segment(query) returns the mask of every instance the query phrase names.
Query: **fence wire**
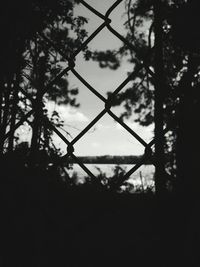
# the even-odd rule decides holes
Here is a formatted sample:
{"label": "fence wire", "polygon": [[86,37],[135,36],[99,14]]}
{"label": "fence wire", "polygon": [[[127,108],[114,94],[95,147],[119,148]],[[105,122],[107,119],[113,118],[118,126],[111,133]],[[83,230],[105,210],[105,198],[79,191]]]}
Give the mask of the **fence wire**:
{"label": "fence wire", "polygon": [[[64,69],[46,85],[43,91],[43,95],[51,89],[54,84],[70,71],[75,75],[80,82],[98,98],[104,103],[104,109],[81,131],[71,142],[54,126],[44,114],[41,114],[41,124],[54,132],[63,140],[67,147],[67,153],[60,158],[61,163],[70,157],[86,172],[89,177],[96,178],[95,176],[86,166],[74,153],[75,152],[74,145],[97,123],[106,113],[118,123],[144,147],[144,154],[140,160],[122,177],[117,180],[113,186],[118,187],[122,185],[130,176],[132,174],[148,160],[152,158],[152,147],[155,143],[155,139],[148,143],[132,129],[127,125],[117,116],[110,110],[118,93],[126,86],[129,81],[134,79],[142,69],[145,69],[154,81],[154,72],[148,67],[148,58],[152,51],[141,60],[139,64],[132,73],[128,75],[126,79],[111,93],[107,99],[103,96],[82,77],[76,70],[76,58],[99,33],[106,27],[114,36],[120,40],[132,51],[136,51],[134,45],[129,42],[118,32],[111,26],[111,22],[110,15],[123,0],[116,1],[107,11],[104,15],[84,1],[80,0],[79,2],[89,10],[96,16],[100,18],[103,22],[80,46],[70,57],[66,56],[61,49],[54,44],[53,40],[50,40],[44,33],[39,33],[41,38],[64,58],[69,65]],[[4,136],[4,140],[5,140],[32,115],[36,112],[35,103],[34,98],[27,93],[21,86],[19,89],[24,96],[29,99],[32,105],[32,109],[15,124],[15,127]],[[26,78],[30,81],[31,85],[37,89],[37,87],[28,75]],[[166,128],[165,132],[167,132]]]}

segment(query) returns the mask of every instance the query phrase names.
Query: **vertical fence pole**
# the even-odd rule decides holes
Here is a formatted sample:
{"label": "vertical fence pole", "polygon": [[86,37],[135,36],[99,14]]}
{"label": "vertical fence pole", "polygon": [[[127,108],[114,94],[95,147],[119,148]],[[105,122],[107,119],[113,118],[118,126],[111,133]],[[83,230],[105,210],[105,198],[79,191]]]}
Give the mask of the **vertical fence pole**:
{"label": "vertical fence pole", "polygon": [[163,115],[163,111],[164,89],[164,73],[163,50],[163,37],[162,39],[163,32],[162,25],[163,21],[162,14],[162,0],[156,0],[154,6],[154,19],[155,41],[155,60],[154,64],[155,76],[155,111],[154,109],[155,115],[155,172],[155,188],[157,195],[162,195],[165,190],[165,181],[164,160],[164,143],[163,124],[164,120]]}

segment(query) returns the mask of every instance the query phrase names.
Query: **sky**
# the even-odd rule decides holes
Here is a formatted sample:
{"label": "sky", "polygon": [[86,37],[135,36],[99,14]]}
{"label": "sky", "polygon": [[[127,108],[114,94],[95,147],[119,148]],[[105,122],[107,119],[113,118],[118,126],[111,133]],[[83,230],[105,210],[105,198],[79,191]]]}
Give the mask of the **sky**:
{"label": "sky", "polygon": [[[97,122],[97,124],[74,145],[76,156],[114,155],[138,155],[143,154],[144,148],[141,144],[107,114]],[[48,108],[51,112],[55,107],[64,121],[64,129],[63,133],[70,141],[76,136],[99,114],[104,107],[104,103],[100,100],[83,85],[70,71],[68,77],[70,87],[78,87],[79,89],[77,100],[81,105],[77,110],[69,106],[56,106],[51,102],[48,103]],[[81,52],[76,58],[76,63],[75,70],[82,76],[100,93],[105,97],[108,91],[112,91],[118,87],[127,76],[127,72],[131,70],[132,66],[124,59],[121,67],[114,71],[106,69],[101,69],[96,62],[90,61],[84,61]],[[89,44],[89,48],[99,50],[118,49],[122,42],[106,29],[105,29]],[[75,15],[81,15],[89,19],[89,24],[85,27],[90,35],[103,21],[92,13],[82,5],[78,5],[75,11]],[[111,24],[120,34],[125,35],[125,30],[123,24],[127,18],[123,16],[124,10],[124,0],[111,15],[112,22]],[[136,123],[132,119],[124,122],[130,127],[147,142],[153,138],[153,126],[143,127]],[[86,0],[87,3],[94,7],[104,15],[106,11],[116,0]],[[55,135],[54,140],[57,146],[61,148],[64,154],[66,151],[66,146],[60,138]],[[122,110],[115,107],[114,111],[118,116]]]}

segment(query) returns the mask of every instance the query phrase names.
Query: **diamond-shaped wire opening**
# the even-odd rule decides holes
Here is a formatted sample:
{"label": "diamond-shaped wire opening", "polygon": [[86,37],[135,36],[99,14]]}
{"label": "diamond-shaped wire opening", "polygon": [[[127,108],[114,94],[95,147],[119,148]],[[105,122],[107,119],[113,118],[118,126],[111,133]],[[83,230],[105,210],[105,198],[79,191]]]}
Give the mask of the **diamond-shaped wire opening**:
{"label": "diamond-shaped wire opening", "polygon": [[[100,97],[101,100],[106,103],[105,107],[93,121],[80,133],[71,141],[67,140],[63,134],[57,129],[47,120],[45,116],[41,115],[41,119],[45,126],[53,130],[67,145],[67,154],[62,158],[64,159],[70,156],[83,168],[89,176],[95,178],[91,172],[86,167],[73,153],[73,145],[81,139],[99,120],[102,117],[107,113],[120,124],[124,128],[130,133],[146,148],[144,156],[138,164],[137,164],[126,173],[126,175],[117,181],[117,185],[119,185],[123,182],[145,162],[150,157],[151,147],[154,141],[153,141],[148,144],[131,129],[126,125],[122,123],[119,119],[110,109],[112,106],[112,97],[120,92],[127,84],[131,79],[133,75],[137,75],[137,72],[143,68],[144,59],[136,71],[135,69],[135,73],[125,79],[116,89],[109,99],[105,101],[105,99]],[[130,43],[118,32],[110,25],[111,21],[109,18],[118,5],[123,1],[119,0],[114,2],[112,6],[108,9],[105,16],[100,13],[96,10],[83,1],[79,1],[84,5],[92,12],[97,16],[102,19],[102,24],[97,28],[94,31],[80,46],[71,56],[70,59],[66,57],[67,67],[61,70],[57,76],[51,78],[43,90],[43,94],[44,93],[51,89],[53,85],[63,77],[67,73],[71,70],[74,74],[75,60],[77,55],[86,48],[91,41],[106,27],[113,35],[134,51],[135,50],[134,46]],[[34,108],[28,112],[15,126],[15,130],[35,112]],[[57,51],[61,53],[54,43],[50,40],[43,36],[46,42],[50,45]],[[34,106],[34,99],[29,95],[25,92],[23,92],[25,96],[29,99],[33,99],[32,101]],[[151,75],[154,75],[150,69],[145,66]],[[26,77],[32,83],[31,86],[35,86],[31,79]],[[10,135],[9,131],[5,137],[5,139]],[[62,56],[65,57],[65,55]]]}
{"label": "diamond-shaped wire opening", "polygon": [[[101,51],[112,50],[118,51],[119,49],[122,45],[123,44],[121,40],[120,40],[114,35],[106,28],[103,28],[95,38],[88,44],[88,48],[92,51],[96,51],[97,50]],[[105,38],[106,42],[102,42]]]}
{"label": "diamond-shaped wire opening", "polygon": [[[124,155],[129,152],[129,153],[134,155],[135,151],[134,147],[136,144],[140,151],[141,152],[137,152],[141,154],[144,152],[144,146],[139,142],[127,131],[111,117],[106,113],[94,126],[94,131],[88,131],[80,138],[74,143],[73,140],[75,151],[77,147],[80,155],[81,153],[80,143],[81,145],[85,144],[84,148],[85,148],[84,154],[89,156],[90,150],[92,155],[101,155],[99,154],[106,155],[104,154],[113,155]],[[99,143],[99,151],[97,145],[94,143]],[[124,139],[122,143],[119,140]],[[88,149],[86,148],[88,144]]]}
{"label": "diamond-shaped wire opening", "polygon": [[[80,104],[80,108],[81,108],[83,103],[83,105],[87,105],[87,106],[90,111],[90,105],[92,110],[92,115],[98,113],[102,110],[104,106],[104,101],[105,103],[106,99],[100,91],[99,91],[89,83],[87,79],[83,76],[75,69],[71,72],[69,73],[69,77],[73,87],[77,87],[79,91],[79,96],[78,94],[77,98]],[[92,109],[92,107],[94,104],[95,102],[95,109],[97,110]]]}
{"label": "diamond-shaped wire opening", "polygon": [[[130,172],[130,176],[132,174],[131,171],[135,168],[136,171],[142,164],[141,165],[139,161],[138,163],[130,168],[130,170],[128,173],[123,172],[119,173],[120,172],[115,173],[116,178],[120,178],[119,180],[123,181],[124,179],[124,177],[129,178],[129,172]],[[76,146],[82,142],[84,142],[84,139],[88,136],[88,132],[85,133],[85,134],[80,137],[82,138],[74,138],[76,139],[71,142],[74,143],[74,146],[76,152]],[[92,146],[92,140],[86,139],[85,143],[87,146],[87,147],[89,151],[89,146]],[[92,173],[95,175],[94,170],[93,168],[89,168],[89,166],[88,165],[88,169],[91,169]],[[109,141],[109,139],[108,135],[103,138],[107,141]],[[117,140],[117,142],[121,142],[119,141],[123,139],[120,136]],[[127,135],[128,131],[122,127],[122,128]],[[102,171],[100,167],[99,169],[100,173],[98,174],[101,175],[102,173]],[[147,145],[143,140],[144,144],[142,144],[143,147],[145,143],[146,147]],[[104,117],[108,116],[108,114],[105,114]],[[111,137],[112,143],[113,141],[113,137]],[[146,163],[146,161],[142,161],[142,163]],[[100,124],[99,120],[97,124],[97,125]],[[94,140],[97,140],[97,138],[94,138]],[[132,134],[131,132],[131,137],[133,137]],[[104,146],[106,145],[104,141]],[[118,144],[116,143],[115,145],[117,146]],[[134,145],[133,147],[133,152],[134,150]],[[108,151],[107,154],[110,154]],[[105,178],[107,177],[104,174]],[[139,141],[141,142],[140,138]],[[123,149],[125,150],[124,146]],[[123,178],[124,173],[125,175]],[[116,176],[120,175],[119,177]],[[109,130],[108,128],[107,131]],[[127,149],[126,152],[127,154]],[[135,153],[130,153],[133,154]],[[121,175],[122,173],[123,175]],[[117,131],[117,128],[116,129]],[[98,175],[97,176],[98,178]]]}

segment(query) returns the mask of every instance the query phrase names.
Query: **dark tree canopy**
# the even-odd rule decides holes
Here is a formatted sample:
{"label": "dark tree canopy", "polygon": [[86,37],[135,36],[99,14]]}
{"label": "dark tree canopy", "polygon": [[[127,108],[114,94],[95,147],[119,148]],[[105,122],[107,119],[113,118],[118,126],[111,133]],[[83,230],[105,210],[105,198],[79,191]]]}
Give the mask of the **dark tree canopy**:
{"label": "dark tree canopy", "polygon": [[[61,63],[68,60],[74,51],[79,47],[88,33],[82,27],[88,20],[83,17],[75,17],[73,13],[74,7],[79,1],[39,1],[35,0],[29,1],[17,1],[5,2],[4,8],[0,12],[1,33],[3,37],[0,46],[0,57],[1,61],[0,78],[1,87],[0,96],[0,109],[1,129],[0,136],[1,152],[10,151],[18,147],[16,143],[21,140],[13,130],[16,124],[23,116],[27,112],[33,107],[36,111],[31,118],[28,118],[27,122],[32,129],[32,149],[37,150],[42,148],[47,151],[56,148],[50,147],[52,131],[47,127],[41,126],[40,114],[47,118],[47,111],[42,104],[48,100],[56,102],[57,104],[70,105],[77,107],[76,96],[78,92],[78,88],[70,88],[66,75],[54,82],[47,92],[43,89],[61,72],[63,68]],[[63,123],[58,114],[52,113],[53,118],[49,118],[57,127],[61,127]],[[7,131],[12,132],[8,138],[8,144],[4,137]],[[31,99],[31,97],[35,102],[34,106]],[[70,31],[75,32],[72,36]]]}

